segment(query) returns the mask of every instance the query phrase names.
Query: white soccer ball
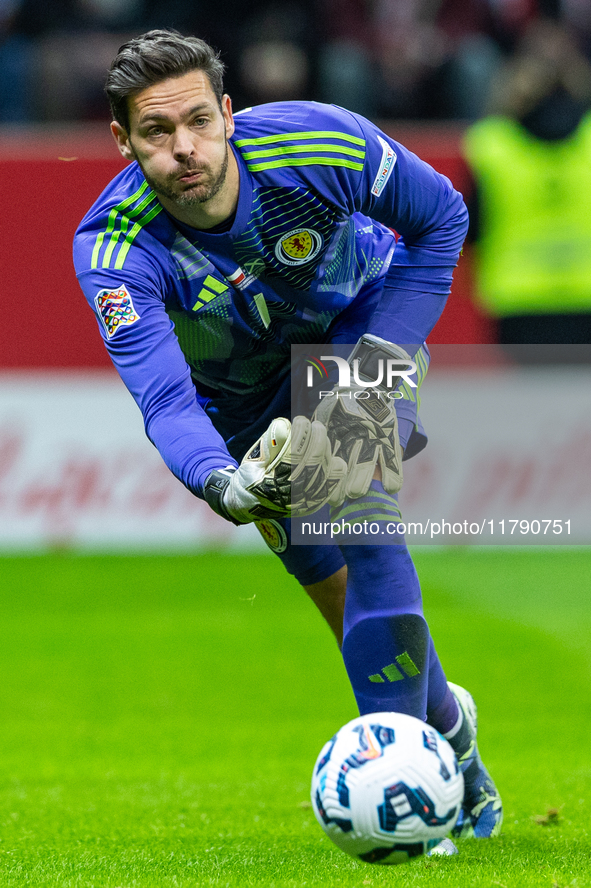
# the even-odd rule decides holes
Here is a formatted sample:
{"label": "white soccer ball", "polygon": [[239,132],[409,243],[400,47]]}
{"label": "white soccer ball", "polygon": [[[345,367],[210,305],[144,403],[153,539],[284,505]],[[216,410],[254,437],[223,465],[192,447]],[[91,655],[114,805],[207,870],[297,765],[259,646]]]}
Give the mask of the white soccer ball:
{"label": "white soccer ball", "polygon": [[346,724],[321,750],[314,768],[311,792],[313,808],[321,827],[337,846],[349,854],[369,863],[398,864],[425,853],[438,844],[455,824],[463,801],[464,781],[451,746],[436,730],[416,718],[399,713],[379,712],[359,717]]}

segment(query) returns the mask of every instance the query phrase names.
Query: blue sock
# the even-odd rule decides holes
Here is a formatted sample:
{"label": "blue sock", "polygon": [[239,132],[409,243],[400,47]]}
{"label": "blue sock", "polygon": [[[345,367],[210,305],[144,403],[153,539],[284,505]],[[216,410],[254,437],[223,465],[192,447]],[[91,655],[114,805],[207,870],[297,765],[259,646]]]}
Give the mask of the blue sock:
{"label": "blue sock", "polygon": [[[460,720],[460,710],[456,700],[448,686],[436,653],[433,647],[429,657],[430,665],[429,688],[427,706],[427,722],[443,735],[448,734],[457,726]],[[436,666],[433,670],[432,663],[436,662]]]}
{"label": "blue sock", "polygon": [[348,566],[347,595],[345,609],[343,657],[361,715],[375,711],[395,711],[405,713],[426,720],[427,708],[434,709],[442,702],[447,690],[446,679],[436,654],[422,610],[421,593],[417,575],[406,546],[400,544],[379,546],[365,545],[340,546]]}

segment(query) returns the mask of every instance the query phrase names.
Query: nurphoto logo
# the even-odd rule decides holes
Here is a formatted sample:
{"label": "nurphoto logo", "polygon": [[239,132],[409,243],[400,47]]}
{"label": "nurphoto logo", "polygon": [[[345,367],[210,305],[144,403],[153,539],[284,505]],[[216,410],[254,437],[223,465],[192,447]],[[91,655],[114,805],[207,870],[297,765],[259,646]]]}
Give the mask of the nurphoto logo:
{"label": "nurphoto logo", "polygon": [[[405,382],[412,388],[417,388],[417,384],[411,377],[417,370],[417,364],[410,359],[380,358],[377,362],[376,379],[368,379],[365,375],[361,376],[359,368],[360,360],[356,359],[350,363],[345,358],[334,355],[321,355],[320,360],[308,361],[306,386],[311,389],[314,385],[313,370],[319,370],[318,364],[322,368],[321,375],[327,378],[329,373],[322,362],[333,361],[338,367],[338,388],[349,389],[353,385],[365,389],[374,388],[380,386],[388,390],[388,396],[396,399],[403,397],[402,393],[393,389],[401,382]],[[334,393],[332,392],[321,392],[320,397]]]}

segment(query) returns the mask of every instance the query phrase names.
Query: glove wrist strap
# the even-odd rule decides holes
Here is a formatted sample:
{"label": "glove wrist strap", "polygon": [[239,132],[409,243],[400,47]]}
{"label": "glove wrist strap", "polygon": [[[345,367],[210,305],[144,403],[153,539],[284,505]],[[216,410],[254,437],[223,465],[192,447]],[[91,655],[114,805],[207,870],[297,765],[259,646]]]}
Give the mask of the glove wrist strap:
{"label": "glove wrist strap", "polygon": [[204,496],[205,500],[212,510],[225,519],[238,526],[243,524],[230,515],[223,503],[223,497],[232,475],[236,470],[234,467],[230,466],[222,470],[215,470],[210,473],[207,478],[204,485]]}

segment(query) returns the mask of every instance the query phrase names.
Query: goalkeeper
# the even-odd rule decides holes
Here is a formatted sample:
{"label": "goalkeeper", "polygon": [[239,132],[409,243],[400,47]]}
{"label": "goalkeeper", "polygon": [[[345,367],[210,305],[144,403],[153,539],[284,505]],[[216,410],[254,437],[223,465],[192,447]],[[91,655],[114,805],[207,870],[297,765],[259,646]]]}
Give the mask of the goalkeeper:
{"label": "goalkeeper", "polygon": [[[112,133],[128,167],[106,187],[78,228],[73,249],[77,275],[116,368],[142,411],[146,432],[173,473],[196,495],[234,523],[258,522],[289,572],[302,584],[337,636],[360,711],[393,710],[423,718],[449,738],[464,772],[466,793],[456,833],[488,837],[501,830],[501,800],[478,754],[474,705],[467,691],[447,683],[425,621],[417,576],[405,545],[290,545],[289,477],[297,474],[299,514],[373,497],[397,515],[395,492],[401,481],[400,456],[412,457],[426,445],[413,400],[398,400],[396,411],[346,418],[335,409],[290,422],[290,345],[301,343],[354,344],[365,334],[405,347],[419,369],[427,366],[423,343],[442,310],[468,224],[462,198],[444,178],[365,119],[338,107],[300,102],[270,104],[232,114],[230,98],[223,93],[221,61],[205,42],[170,31],[151,31],[124,44],[112,64],[106,86],[113,116]],[[343,431],[349,420],[364,434],[360,451]]]}

